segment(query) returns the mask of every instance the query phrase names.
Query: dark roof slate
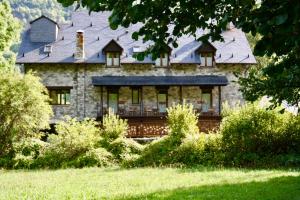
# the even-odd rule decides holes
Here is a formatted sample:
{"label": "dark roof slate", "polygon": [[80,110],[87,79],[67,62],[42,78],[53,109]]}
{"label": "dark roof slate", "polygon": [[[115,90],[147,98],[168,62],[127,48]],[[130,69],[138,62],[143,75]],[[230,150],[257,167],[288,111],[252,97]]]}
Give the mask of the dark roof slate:
{"label": "dark roof slate", "polygon": [[[77,11],[72,14],[71,22],[67,24],[59,24],[60,28],[58,32],[58,37],[56,41],[52,43],[52,52],[49,56],[39,52],[42,47],[47,43],[34,43],[29,40],[30,29],[26,30],[23,35],[17,58],[17,63],[83,63],[105,63],[105,56],[102,52],[103,48],[112,40],[116,40],[119,45],[123,48],[123,52],[121,56],[121,63],[125,64],[128,63],[155,63],[150,56],[145,57],[144,61],[138,61],[134,56],[133,47],[139,47],[144,50],[154,43],[150,41],[144,43],[142,39],[136,41],[132,39],[131,35],[141,27],[140,23],[131,25],[127,28],[121,27],[115,30],[111,29],[108,22],[109,12],[101,12],[97,13],[93,12],[89,15],[88,11]],[[215,60],[217,64],[220,63],[224,64],[228,63],[233,64],[255,64],[256,62],[245,35],[240,29],[233,28],[222,33],[224,40],[223,42],[217,41],[211,43],[216,49]],[[195,52],[203,43],[196,41],[194,37],[188,35],[184,35],[178,39],[178,47],[171,50],[170,57],[170,63],[178,64],[182,63],[187,64],[200,64],[200,58]],[[85,59],[82,61],[75,60],[73,56],[76,48],[76,31],[84,29],[85,45]],[[204,30],[197,30],[196,35],[198,37],[202,36],[205,32]]]}
{"label": "dark roof slate", "polygon": [[226,76],[209,75],[202,75],[200,76],[96,76],[92,77],[92,84],[95,86],[158,86],[156,85],[163,86],[181,86],[179,85],[186,86],[224,86],[228,84],[228,80],[227,80]]}

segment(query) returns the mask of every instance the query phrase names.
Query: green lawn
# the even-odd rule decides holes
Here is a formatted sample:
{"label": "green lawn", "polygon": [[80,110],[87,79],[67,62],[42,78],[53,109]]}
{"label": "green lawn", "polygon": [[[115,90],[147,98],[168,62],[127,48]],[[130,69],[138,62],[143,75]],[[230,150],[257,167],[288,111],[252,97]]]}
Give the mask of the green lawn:
{"label": "green lawn", "polygon": [[248,170],[226,169],[209,169],[205,168],[199,169],[154,168],[125,169],[112,168],[88,168],[84,169],[48,170],[28,171],[8,171],[0,170],[0,199],[71,199],[114,199],[118,200],[141,199],[176,199],[180,200],[191,199],[215,199],[230,200],[239,199],[243,200],[247,199],[252,200],[275,200],[279,199],[286,200],[293,200],[300,199],[300,171],[274,170]]}

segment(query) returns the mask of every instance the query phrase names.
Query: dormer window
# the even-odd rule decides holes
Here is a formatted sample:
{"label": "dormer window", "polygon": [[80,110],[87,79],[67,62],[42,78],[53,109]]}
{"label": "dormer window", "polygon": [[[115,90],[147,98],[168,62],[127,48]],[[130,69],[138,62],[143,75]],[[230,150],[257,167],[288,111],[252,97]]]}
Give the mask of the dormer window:
{"label": "dormer window", "polygon": [[200,58],[200,66],[212,67],[214,64],[214,57],[216,50],[216,49],[211,43],[207,42],[205,43],[203,43],[196,51]]}
{"label": "dormer window", "polygon": [[164,53],[160,54],[160,57],[156,59],[155,65],[158,67],[165,67],[169,66],[169,54],[167,53]]}
{"label": "dormer window", "polygon": [[213,53],[209,52],[205,53],[200,53],[201,66],[213,66]]}
{"label": "dormer window", "polygon": [[103,53],[105,54],[106,66],[109,67],[119,67],[120,65],[120,58],[123,51],[123,49],[115,40],[111,40],[103,49]]}
{"label": "dormer window", "polygon": [[106,66],[120,66],[120,53],[118,52],[106,52]]}

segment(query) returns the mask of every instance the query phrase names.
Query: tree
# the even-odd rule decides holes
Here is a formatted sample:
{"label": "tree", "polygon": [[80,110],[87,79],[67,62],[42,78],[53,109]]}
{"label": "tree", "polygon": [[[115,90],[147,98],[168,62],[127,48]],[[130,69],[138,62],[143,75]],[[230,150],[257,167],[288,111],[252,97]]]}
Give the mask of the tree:
{"label": "tree", "polygon": [[[261,0],[259,4],[254,0],[224,0],[220,1],[214,0],[192,0],[188,1],[184,0],[103,0],[57,0],[65,6],[71,5],[77,1],[79,6],[86,7],[91,11],[112,11],[111,15],[109,19],[111,27],[114,29],[120,25],[125,27],[140,22],[144,24],[137,32],[133,33],[132,37],[137,40],[139,36],[146,41],[150,40],[156,43],[146,51],[137,57],[141,59],[147,54],[151,53],[155,59],[158,56],[159,52],[165,49],[167,44],[177,47],[176,39],[184,34],[195,36],[196,30],[200,28],[210,30],[207,34],[196,40],[222,40],[221,34],[229,22],[233,22],[236,26],[244,31],[253,35],[260,34],[261,37],[255,46],[254,53],[259,56],[272,55],[276,57],[275,61],[266,66],[260,71],[248,79],[242,81],[243,90],[247,99],[252,100],[262,95],[273,97],[273,104],[280,104],[283,98],[291,104],[298,105],[300,101],[299,92],[300,83],[299,78],[300,69],[298,60],[300,55],[300,16],[299,12],[300,8],[300,1],[296,0]],[[277,87],[275,92],[273,83],[277,83],[278,80],[281,87]],[[259,88],[259,93],[255,92]]]}
{"label": "tree", "polygon": [[29,73],[24,76],[18,73],[9,71],[4,72],[0,70],[0,142],[0,157],[8,155],[13,152],[13,143],[25,138],[35,136],[40,130],[48,127],[49,119],[52,113],[51,107],[49,104],[49,98],[47,94],[47,91],[38,78]]}
{"label": "tree", "polygon": [[10,49],[12,45],[18,41],[21,27],[18,21],[13,17],[11,8],[10,7],[8,1],[4,1],[0,3],[0,68],[8,68],[8,67],[13,65],[15,61],[15,55]]}

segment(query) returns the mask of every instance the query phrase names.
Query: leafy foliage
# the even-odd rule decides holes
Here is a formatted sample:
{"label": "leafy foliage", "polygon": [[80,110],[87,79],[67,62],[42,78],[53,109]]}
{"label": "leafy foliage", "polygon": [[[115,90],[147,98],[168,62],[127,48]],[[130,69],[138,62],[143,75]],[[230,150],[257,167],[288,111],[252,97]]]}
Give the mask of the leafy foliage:
{"label": "leafy foliage", "polygon": [[41,15],[45,15],[56,21],[60,22],[64,22],[64,21],[69,19],[70,17],[71,11],[75,9],[74,8],[73,6],[66,8],[62,7],[58,2],[51,0],[8,0],[12,7],[14,16],[15,16],[21,20],[25,23],[29,23],[30,21],[35,19],[41,16]]}
{"label": "leafy foliage", "polygon": [[182,105],[180,104],[174,105],[167,110],[168,114],[167,118],[168,126],[170,133],[171,137],[177,138],[180,139],[184,138],[187,134],[195,134],[199,132],[198,123],[198,117],[193,108],[193,105],[184,103]]}
{"label": "leafy foliage", "polygon": [[241,165],[245,166],[250,165],[258,165],[258,161],[264,164],[275,161],[271,160],[278,155],[293,154],[299,154],[300,152],[299,145],[300,147],[300,120],[299,116],[294,116],[289,113],[280,114],[275,110],[267,110],[254,104],[249,104],[233,111],[222,121],[220,132],[222,135],[222,145],[227,157],[227,164],[234,165]]}
{"label": "leafy foliage", "polygon": [[108,114],[103,117],[103,125],[102,123],[103,129],[101,134],[106,140],[111,141],[112,141],[120,137],[124,137],[127,131],[128,127],[127,121],[123,119],[111,112],[108,113]]}
{"label": "leafy foliage", "polygon": [[10,72],[0,72],[0,122],[0,157],[13,151],[13,143],[29,137],[35,137],[39,130],[47,128],[50,116],[52,115],[52,111],[48,102],[49,100],[46,89],[40,82],[38,78],[29,73],[24,76],[18,73]]}
{"label": "leafy foliage", "polygon": [[49,144],[50,142],[49,150],[56,153],[60,155],[67,160],[72,159],[84,153],[90,149],[94,148],[100,139],[100,130],[96,127],[97,123],[95,121],[88,119],[82,121],[78,121],[67,116],[66,121],[62,121],[57,124],[55,128],[56,128],[57,135],[53,134],[49,136]]}
{"label": "leafy foliage", "polygon": [[13,64],[14,64],[15,58],[15,54],[11,51],[11,47],[15,42],[19,40],[20,29],[21,27],[18,21],[18,20],[13,17],[11,8],[9,5],[8,1],[4,0],[6,1],[0,2],[0,68],[10,69]]}

